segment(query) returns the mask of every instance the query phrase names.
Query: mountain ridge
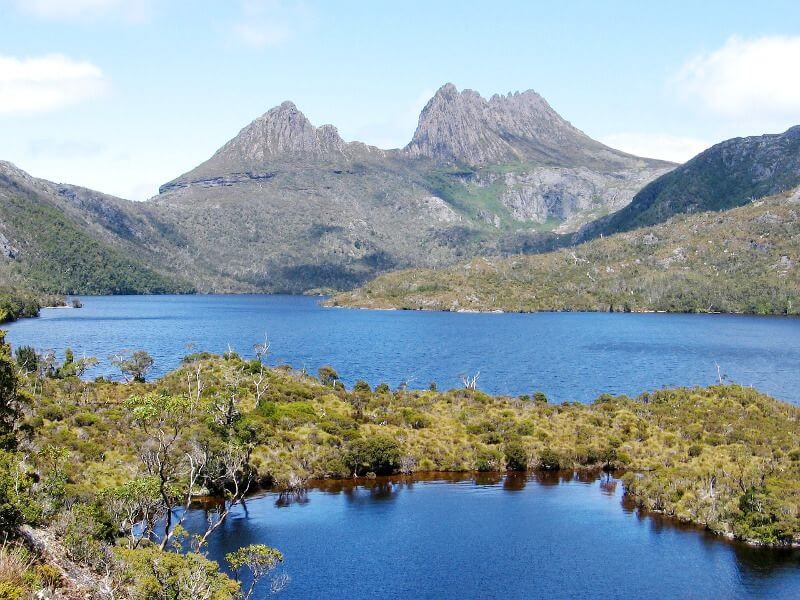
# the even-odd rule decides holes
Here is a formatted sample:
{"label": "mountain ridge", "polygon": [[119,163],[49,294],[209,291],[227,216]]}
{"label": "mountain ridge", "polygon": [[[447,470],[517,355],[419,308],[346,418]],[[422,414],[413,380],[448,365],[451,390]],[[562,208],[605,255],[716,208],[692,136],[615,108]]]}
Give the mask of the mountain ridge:
{"label": "mountain ridge", "polygon": [[[287,100],[250,122],[202,164],[164,184],[147,208],[161,221],[169,223],[187,240],[187,251],[247,289],[298,292],[322,288],[347,289],[385,271],[412,266],[445,266],[468,256],[534,251],[549,247],[554,241],[553,231],[573,231],[586,221],[621,207],[646,183],[675,166],[670,163],[639,158],[602,146],[563,120],[535,91],[493,96],[487,101],[476,92],[445,84],[422,112],[415,136],[405,148],[384,150],[356,141],[344,142],[333,125],[314,126],[293,102]],[[457,152],[443,155],[427,150],[423,139],[440,139],[438,120],[444,115]]]}
{"label": "mountain ridge", "polygon": [[732,138],[713,145],[684,164],[653,181],[636,194],[630,204],[618,211],[585,226],[577,234],[578,241],[611,234],[661,222],[676,214],[727,209],[745,205],[753,199],[784,192],[800,184],[800,125],[790,128],[782,133]]}

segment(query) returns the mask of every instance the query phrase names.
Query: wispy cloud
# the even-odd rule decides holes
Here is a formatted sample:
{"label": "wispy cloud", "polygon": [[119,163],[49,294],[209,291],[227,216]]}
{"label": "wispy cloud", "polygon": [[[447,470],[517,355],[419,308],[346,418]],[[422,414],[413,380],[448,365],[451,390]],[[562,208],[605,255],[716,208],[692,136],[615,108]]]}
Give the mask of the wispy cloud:
{"label": "wispy cloud", "polygon": [[709,141],[691,137],[684,137],[658,133],[654,134],[626,132],[608,135],[601,139],[603,143],[614,148],[639,156],[659,159],[682,163],[687,161],[712,145]]}
{"label": "wispy cloud", "polygon": [[129,21],[138,22],[145,21],[150,17],[153,7],[152,0],[13,0],[19,11],[39,18],[59,20],[76,20],[106,18],[121,18]]}
{"label": "wispy cloud", "polygon": [[720,49],[696,56],[687,62],[674,79],[674,84],[687,99],[700,102],[705,109],[720,117],[735,119],[745,118],[766,122],[780,121],[789,118],[800,121],[800,80],[797,76],[797,70],[800,63],[800,37],[768,36],[748,40],[733,36]]}
{"label": "wispy cloud", "polygon": [[31,58],[19,58],[0,55],[0,115],[41,113],[58,109],[101,95],[108,85],[103,73],[99,67],[87,61],[78,61],[59,54],[53,54]]}
{"label": "wispy cloud", "polygon": [[287,0],[243,0],[241,3],[240,16],[231,26],[231,30],[235,38],[241,43],[251,48],[260,49],[282,45],[309,28],[314,15],[306,4],[302,2]]}

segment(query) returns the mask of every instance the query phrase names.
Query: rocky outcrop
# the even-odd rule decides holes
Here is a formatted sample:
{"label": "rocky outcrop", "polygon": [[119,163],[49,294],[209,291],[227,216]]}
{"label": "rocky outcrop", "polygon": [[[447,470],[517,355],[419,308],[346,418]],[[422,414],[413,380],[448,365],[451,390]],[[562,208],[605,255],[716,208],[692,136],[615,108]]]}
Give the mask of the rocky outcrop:
{"label": "rocky outcrop", "polygon": [[63,579],[63,585],[57,591],[54,599],[68,600],[111,599],[118,596],[109,579],[98,575],[85,567],[77,564],[70,559],[66,550],[53,533],[45,529],[38,529],[24,524],[19,530],[20,536],[31,549],[46,563],[58,569]]}
{"label": "rocky outcrop", "polygon": [[404,149],[405,155],[480,167],[493,164],[534,163],[559,166],[602,165],[613,168],[628,167],[668,166],[667,163],[638,158],[607,147],[588,136],[564,119],[538,94],[532,90],[493,96],[487,101],[478,93],[469,89],[459,92],[453,84],[449,83],[440,88],[422,111],[413,139]]}

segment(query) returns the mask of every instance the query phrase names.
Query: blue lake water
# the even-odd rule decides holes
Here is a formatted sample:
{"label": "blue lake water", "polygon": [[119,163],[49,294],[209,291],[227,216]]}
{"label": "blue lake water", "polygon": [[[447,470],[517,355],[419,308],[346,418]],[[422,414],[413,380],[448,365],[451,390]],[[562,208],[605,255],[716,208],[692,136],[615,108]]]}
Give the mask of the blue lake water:
{"label": "blue lake water", "polygon": [[[246,509],[237,508],[212,538],[209,556],[223,563],[225,553],[248,543],[263,543],[279,548],[286,558],[281,570],[292,579],[279,597],[288,599],[327,598],[367,599],[376,598],[626,598],[797,598],[800,593],[800,553],[758,549],[730,542],[662,518],[643,516],[625,506],[621,484],[613,479],[552,474],[503,476],[489,475],[476,480],[468,476],[454,476],[438,481],[381,480],[361,485],[337,481],[311,490],[298,502],[286,502],[286,498],[272,492],[248,501]],[[186,518],[190,531],[201,527],[205,516],[197,509]],[[254,597],[266,597],[267,584]]]}
{"label": "blue lake water", "polygon": [[[251,542],[277,546],[287,557],[282,569],[292,580],[280,596],[287,598],[760,598],[796,598],[800,596],[800,555],[737,545],[663,518],[639,515],[625,506],[621,485],[613,480],[540,474],[527,476],[449,476],[437,481],[382,480],[364,485],[335,481],[313,488],[297,502],[268,492],[238,508],[211,540],[211,556],[222,563],[225,553]],[[194,350],[225,351],[229,346],[248,356],[266,332],[272,344],[271,363],[287,363],[314,371],[323,364],[333,365],[349,386],[357,379],[423,388],[434,380],[442,387],[460,386],[460,374],[480,372],[479,387],[489,392],[519,394],[541,389],[553,400],[590,401],[603,392],[635,394],[665,386],[708,384],[722,376],[800,405],[800,319],[702,315],[541,313],[537,314],[467,314],[323,309],[314,297],[254,296],[89,297],[83,309],[45,309],[41,317],[8,325],[10,342],[63,352],[66,346],[104,361],[94,374],[113,373],[105,357],[122,349],[146,349],[156,358],[155,376],[176,366],[191,343]],[[190,528],[204,522],[202,510],[189,514]]]}
{"label": "blue lake water", "polygon": [[323,364],[333,365],[348,386],[360,377],[373,384],[385,381],[394,387],[404,381],[411,387],[427,387],[433,380],[442,388],[461,386],[461,375],[480,373],[478,387],[492,393],[522,394],[542,389],[553,401],[590,401],[603,392],[634,394],[666,386],[711,384],[718,379],[717,364],[724,379],[752,386],[779,398],[800,404],[800,318],[694,315],[578,313],[495,314],[325,309],[316,297],[247,295],[243,296],[144,296],[84,297],[84,309],[45,309],[40,318],[23,320],[7,326],[11,343],[54,349],[60,353],[69,345],[79,354],[96,355],[103,363],[92,375],[114,373],[106,357],[122,349],[145,349],[155,357],[155,376],[175,367],[192,343],[195,350],[224,351],[230,346],[244,355],[252,356],[252,346],[268,335],[272,346],[271,363],[283,362],[315,372]]}

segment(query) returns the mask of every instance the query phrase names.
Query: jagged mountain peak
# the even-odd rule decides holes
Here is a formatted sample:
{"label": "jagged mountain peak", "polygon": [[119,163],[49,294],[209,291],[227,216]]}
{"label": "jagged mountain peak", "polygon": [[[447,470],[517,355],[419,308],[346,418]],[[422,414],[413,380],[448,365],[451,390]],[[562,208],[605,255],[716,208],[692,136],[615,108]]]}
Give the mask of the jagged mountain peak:
{"label": "jagged mountain peak", "polygon": [[263,164],[271,159],[288,156],[321,158],[331,154],[343,154],[346,145],[333,125],[324,125],[318,128],[314,126],[292,101],[286,101],[274,107],[242,129],[237,135],[217,152],[216,158],[224,157],[248,164]]}
{"label": "jagged mountain peak", "polygon": [[587,136],[560,116],[543,97],[533,90],[492,95],[488,100],[475,90],[467,89],[460,91],[450,82],[440,88],[422,111],[417,129],[405,152],[412,157],[423,157],[475,166],[481,166],[493,163],[524,162],[551,162],[580,164],[586,161],[611,161],[616,163],[628,160],[623,154],[609,149]]}

